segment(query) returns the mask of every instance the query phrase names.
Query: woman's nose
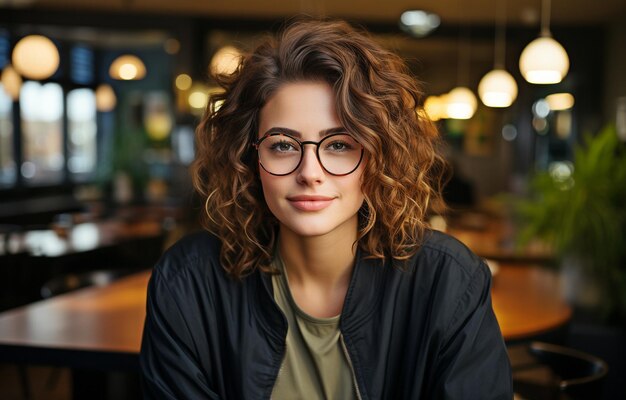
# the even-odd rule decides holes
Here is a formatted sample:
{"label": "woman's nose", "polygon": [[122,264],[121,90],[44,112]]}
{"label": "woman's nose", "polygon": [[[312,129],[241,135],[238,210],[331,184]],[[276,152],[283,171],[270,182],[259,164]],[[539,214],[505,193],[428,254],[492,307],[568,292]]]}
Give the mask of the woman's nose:
{"label": "woman's nose", "polygon": [[325,171],[317,158],[315,146],[304,146],[303,151],[303,157],[300,165],[298,168],[297,173],[298,181],[305,184],[320,183],[322,182],[325,176]]}

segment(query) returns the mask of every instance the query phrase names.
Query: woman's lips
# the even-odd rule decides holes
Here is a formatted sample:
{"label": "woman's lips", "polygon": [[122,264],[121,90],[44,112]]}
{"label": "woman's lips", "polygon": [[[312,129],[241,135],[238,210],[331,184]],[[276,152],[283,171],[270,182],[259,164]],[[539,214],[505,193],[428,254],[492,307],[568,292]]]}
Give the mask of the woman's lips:
{"label": "woman's lips", "polygon": [[322,196],[314,196],[303,195],[299,196],[295,196],[289,197],[287,199],[293,207],[302,211],[318,211],[330,206],[334,198],[330,197]]}

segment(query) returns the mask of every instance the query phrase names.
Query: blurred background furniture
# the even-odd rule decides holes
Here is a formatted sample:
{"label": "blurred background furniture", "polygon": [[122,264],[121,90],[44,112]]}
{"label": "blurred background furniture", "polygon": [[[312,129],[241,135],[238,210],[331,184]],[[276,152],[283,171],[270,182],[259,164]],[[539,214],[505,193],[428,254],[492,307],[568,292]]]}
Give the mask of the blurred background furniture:
{"label": "blurred background furniture", "polygon": [[548,340],[562,342],[566,334],[567,326],[572,316],[572,309],[564,300],[561,286],[558,275],[552,270],[533,265],[514,263],[500,263],[497,274],[493,277],[492,288],[492,294],[493,308],[501,328],[505,340],[509,343],[532,340]]}
{"label": "blurred background furniture", "polygon": [[574,349],[541,342],[530,342],[532,343],[508,347],[513,370],[514,389],[518,398],[530,400],[589,400],[602,398],[603,384],[608,371],[608,366],[606,362],[599,358]]}
{"label": "blurred background furniture", "polygon": [[57,277],[45,283],[41,289],[41,296],[45,299],[62,294],[83,288],[94,286],[100,287],[105,286],[122,277],[130,273],[125,270],[96,270],[78,274],[71,273],[63,276]]}
{"label": "blurred background furniture", "polygon": [[555,260],[554,252],[543,242],[535,241],[523,246],[517,246],[517,228],[512,218],[506,211],[498,209],[494,211],[477,208],[471,209],[450,209],[447,226],[445,231],[462,242],[478,255],[487,259],[509,263],[540,264],[546,264]]}
{"label": "blurred background furniture", "polygon": [[[29,398],[31,392],[26,367],[30,365],[47,365],[72,368],[72,391],[74,398],[105,399],[139,396],[139,386],[137,378],[138,357],[145,314],[145,301],[147,284],[150,274],[150,270],[112,281],[121,275],[119,271],[98,271],[78,276],[73,279],[60,279],[45,286],[46,293],[61,292],[89,281],[96,283],[92,286],[70,292],[0,314],[0,363],[14,363],[21,366],[20,377],[25,398]],[[113,379],[124,380],[123,394],[113,395],[114,388],[107,384]],[[69,285],[62,284],[69,281]]]}
{"label": "blurred background furniture", "polygon": [[[92,286],[99,287],[103,287],[130,273],[124,270],[96,270],[78,274],[72,273],[52,279],[44,284],[41,289],[41,295],[43,299],[47,299],[56,296]],[[24,399],[29,400],[33,398],[29,375],[27,366],[23,364],[18,364],[19,373]],[[50,390],[57,384],[62,370],[59,368],[51,370],[45,384],[46,390]]]}
{"label": "blurred background furniture", "polygon": [[[119,271],[120,274],[152,267],[161,255],[169,235],[176,229],[176,218],[164,212],[138,209],[134,208],[103,219],[68,214],[63,218],[57,218],[54,223],[43,227],[14,229],[0,234],[0,277],[7,278],[0,280],[0,311],[34,302],[40,299],[42,286],[46,283],[58,278],[60,286],[66,285],[69,290],[71,281],[63,283],[61,279],[72,279],[71,275],[78,275],[104,268]],[[80,285],[87,284],[92,277],[84,277],[88,280]]]}
{"label": "blurred background furniture", "polygon": [[[20,357],[24,362],[55,363],[87,367],[108,365],[114,368],[134,368],[140,345],[144,319],[147,284],[152,271],[147,270],[120,278],[109,285],[84,289],[0,313],[0,358]],[[528,339],[566,324],[572,310],[558,297],[558,281],[551,276],[551,272],[532,266],[502,265],[492,287],[493,307],[506,340]],[[519,302],[526,303],[527,311],[523,312],[521,307],[515,306]],[[516,291],[511,288],[513,282],[517,282]],[[545,302],[557,304],[547,308]]]}

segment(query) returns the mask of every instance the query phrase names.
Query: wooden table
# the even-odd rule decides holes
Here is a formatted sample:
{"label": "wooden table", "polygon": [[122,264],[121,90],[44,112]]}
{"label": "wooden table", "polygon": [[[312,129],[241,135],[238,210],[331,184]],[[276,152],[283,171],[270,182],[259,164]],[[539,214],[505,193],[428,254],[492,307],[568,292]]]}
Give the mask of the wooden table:
{"label": "wooden table", "polygon": [[[132,369],[137,367],[145,310],[146,287],[151,271],[145,271],[122,279],[104,288],[90,288],[36,303],[0,314],[0,361],[46,364],[105,369]],[[493,306],[505,339],[512,340],[533,336],[556,328],[566,323],[571,315],[571,309],[561,298],[557,276],[549,271],[531,266],[501,265],[499,272],[494,278],[493,291]]]}
{"label": "wooden table", "polygon": [[493,216],[472,212],[467,212],[452,218],[445,231],[453,236],[470,248],[473,252],[481,257],[504,262],[516,262],[528,264],[543,263],[548,263],[554,260],[554,251],[543,242],[536,240],[532,241],[523,247],[518,246],[517,241],[518,230],[510,218]]}
{"label": "wooden table", "polygon": [[41,299],[41,288],[49,281],[70,274],[78,274],[95,270],[138,270],[152,267],[161,255],[169,232],[167,222],[148,219],[111,218],[111,219],[63,225],[54,223],[46,229],[24,230],[0,233],[0,311],[28,304]]}
{"label": "wooden table", "polygon": [[106,287],[84,289],[5,312],[0,315],[0,361],[19,362],[30,364],[43,364],[58,365],[76,368],[86,368],[119,370],[138,369],[138,358],[145,315],[145,302],[147,285],[150,274],[149,270],[121,279]]}
{"label": "wooden table", "polygon": [[512,264],[500,264],[498,273],[493,277],[492,294],[493,308],[501,328],[505,340],[509,341],[525,339],[536,337],[562,327],[572,318],[572,308],[564,301],[563,292],[558,274],[551,270],[535,266]]}

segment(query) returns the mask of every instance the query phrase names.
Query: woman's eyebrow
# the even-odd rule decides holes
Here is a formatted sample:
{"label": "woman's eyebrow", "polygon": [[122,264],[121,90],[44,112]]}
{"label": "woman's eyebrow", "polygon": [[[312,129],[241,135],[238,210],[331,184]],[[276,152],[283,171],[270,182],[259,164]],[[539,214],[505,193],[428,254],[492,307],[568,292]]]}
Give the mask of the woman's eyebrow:
{"label": "woman's eyebrow", "polygon": [[345,133],[347,132],[345,128],[343,127],[334,127],[332,128],[326,129],[319,132],[320,137],[328,136],[328,135],[336,133]]}
{"label": "woman's eyebrow", "polygon": [[[264,135],[275,133],[285,133],[295,137],[301,138],[302,134],[298,131],[289,128],[281,127],[272,127],[266,131]],[[336,133],[342,133],[346,132],[346,129],[342,127],[335,127],[326,129],[319,131],[319,137],[324,137]]]}
{"label": "woman's eyebrow", "polygon": [[264,135],[264,136],[269,134],[276,133],[285,133],[291,135],[291,136],[300,137],[302,136],[301,133],[295,130],[283,127],[272,127],[266,131]]}

